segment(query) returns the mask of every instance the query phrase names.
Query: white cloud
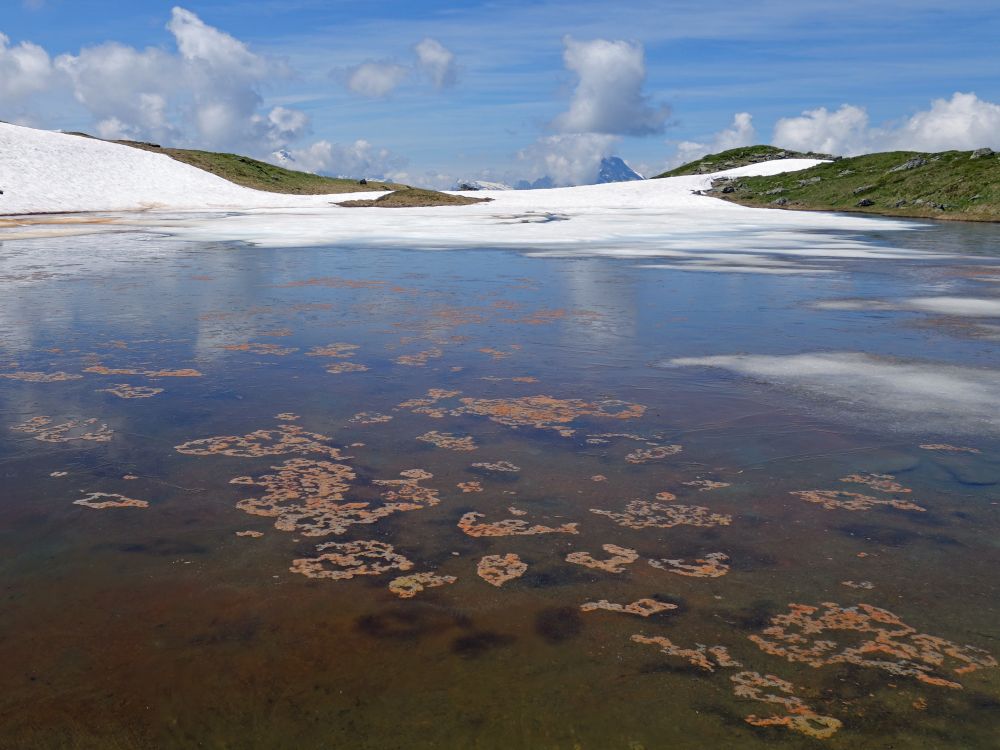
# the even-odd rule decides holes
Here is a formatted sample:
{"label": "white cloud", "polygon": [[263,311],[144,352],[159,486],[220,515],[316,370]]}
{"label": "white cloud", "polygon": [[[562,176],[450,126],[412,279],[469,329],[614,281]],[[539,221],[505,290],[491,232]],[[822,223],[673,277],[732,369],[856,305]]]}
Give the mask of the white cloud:
{"label": "white cloud", "polygon": [[907,361],[849,352],[832,352],[778,356],[752,355],[730,355],[673,359],[668,363],[675,366],[700,366],[721,368],[776,386],[795,390],[825,406],[832,417],[850,419],[854,425],[862,421],[875,424],[879,429],[891,428],[924,434],[935,431],[958,434],[983,433],[1000,434],[1000,374],[997,370],[954,366],[933,362]]}
{"label": "white cloud", "polygon": [[601,159],[611,154],[614,146],[619,140],[617,136],[598,133],[573,133],[543,137],[518,153],[518,160],[532,178],[550,176],[555,186],[565,186],[593,183],[599,171]]}
{"label": "white cloud", "polygon": [[754,145],[756,141],[756,130],[752,122],[752,117],[749,113],[744,112],[735,114],[733,121],[729,127],[717,133],[707,142],[682,141],[678,144],[675,156],[668,162],[667,169],[675,167],[701,158],[706,155],[744,146]]}
{"label": "white cloud", "polygon": [[49,55],[42,47],[28,42],[23,42],[13,47],[9,46],[10,39],[0,32],[0,101],[9,102],[43,90],[49,85],[52,74],[52,67]]}
{"label": "white cloud", "polygon": [[354,93],[371,98],[381,98],[390,94],[404,81],[408,78],[411,72],[410,68],[396,63],[388,62],[368,61],[348,69],[346,77],[346,85]]}
{"label": "white cloud", "polygon": [[376,147],[366,140],[360,139],[350,144],[344,145],[321,140],[306,148],[289,150],[294,162],[286,166],[296,169],[335,176],[352,178],[371,177],[381,177],[399,169],[405,161],[387,149]]}
{"label": "white cloud", "polygon": [[440,89],[454,84],[456,77],[454,54],[435,39],[427,37],[417,44],[414,49],[417,57],[417,68],[429,77],[435,87]]}
{"label": "white cloud", "polygon": [[951,98],[934,100],[928,110],[919,112],[899,123],[872,128],[866,109],[851,105],[844,105],[832,112],[824,108],[807,111],[802,116],[780,119],[775,126],[773,144],[783,147],[803,151],[811,150],[848,156],[882,150],[913,150],[918,151],[969,150],[985,146],[1000,148],[1000,105],[979,99],[974,93],[955,92]]}
{"label": "white cloud", "polygon": [[663,131],[670,110],[664,106],[653,106],[642,91],[646,73],[643,48],[640,44],[599,39],[591,41],[578,41],[566,36],[564,40],[564,61],[567,68],[578,76],[578,81],[568,111],[558,116],[553,123],[555,129],[564,133],[599,133],[613,135],[644,135]]}

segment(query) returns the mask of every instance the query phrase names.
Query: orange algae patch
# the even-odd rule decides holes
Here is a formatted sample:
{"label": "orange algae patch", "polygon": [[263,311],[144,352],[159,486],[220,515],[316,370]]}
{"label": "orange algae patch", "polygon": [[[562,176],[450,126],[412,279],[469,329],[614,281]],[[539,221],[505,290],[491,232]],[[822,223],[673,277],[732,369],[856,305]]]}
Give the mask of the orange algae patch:
{"label": "orange algae patch", "polygon": [[264,533],[259,531],[253,530],[246,530],[242,531],[235,532],[236,537],[257,538],[263,537]]}
{"label": "orange algae patch", "polygon": [[145,386],[135,386],[128,384],[118,384],[110,388],[104,389],[100,389],[100,391],[109,393],[123,399],[141,399],[150,398],[164,392],[164,389]]}
{"label": "orange algae patch", "polygon": [[660,528],[669,528],[680,525],[707,527],[729,525],[732,519],[729,515],[711,513],[709,509],[701,506],[693,506],[677,504],[665,505],[661,503],[639,500],[629,502],[624,512],[618,512],[595,509],[591,509],[592,513],[609,517],[617,524],[631,529]]}
{"label": "orange algae patch", "polygon": [[503,473],[516,473],[520,471],[519,467],[508,461],[501,461],[497,462],[479,462],[471,464],[470,467],[482,470]]}
{"label": "orange algae patch", "polygon": [[470,512],[462,515],[457,527],[470,537],[493,537],[535,535],[553,533],[578,534],[578,523],[568,523],[555,527],[540,525],[532,525],[526,521],[518,519],[508,519],[491,523],[481,523],[476,520],[485,517],[484,513]]}
{"label": "orange algae patch", "polygon": [[462,482],[457,484],[457,487],[462,490],[463,493],[473,493],[482,492],[483,488],[481,483],[477,481],[470,481],[468,482]]}
{"label": "orange algae patch", "polygon": [[400,403],[397,408],[411,409],[414,413],[422,414],[436,418],[443,418],[447,413],[447,409],[435,406],[440,401],[453,398],[461,394],[461,391],[451,391],[440,389],[429,389],[425,397],[412,399]]}
{"label": "orange algae patch", "polygon": [[871,590],[875,588],[875,585],[869,581],[861,581],[857,582],[850,580],[842,581],[841,584],[847,587],[857,589]]}
{"label": "orange algae patch", "polygon": [[428,572],[424,572],[398,577],[390,582],[388,587],[391,592],[402,598],[411,598],[425,589],[448,585],[456,582],[457,578],[453,576],[443,576]]}
{"label": "orange algae patch", "polygon": [[625,460],[629,463],[636,464],[640,464],[663,459],[681,452],[683,448],[679,445],[661,445],[650,448],[644,449],[638,449],[626,455]]}
{"label": "orange algae patch", "polygon": [[293,347],[284,347],[276,344],[248,342],[249,343],[225,345],[219,347],[225,350],[230,351],[248,352],[262,355],[281,356],[285,356],[298,351],[298,349]]}
{"label": "orange algae patch", "polygon": [[520,577],[526,572],[528,567],[517,554],[509,553],[505,555],[492,555],[484,556],[477,565],[477,574],[491,585],[499,587],[508,581]]}
{"label": "orange algae patch", "polygon": [[632,564],[640,557],[637,551],[612,544],[604,544],[601,548],[612,556],[605,560],[597,560],[588,552],[583,551],[570,553],[565,558],[567,562],[582,565],[589,568],[598,569],[612,573],[621,573],[626,571],[623,565]]}
{"label": "orange algae patch", "polygon": [[812,490],[808,491],[796,491],[789,493],[795,495],[808,502],[818,504],[827,509],[841,509],[853,511],[867,511],[873,507],[881,505],[890,506],[900,510],[907,510],[924,512],[926,509],[914,503],[896,498],[883,499],[857,493],[832,490]]}
{"label": "orange algae patch", "polygon": [[[788,613],[772,617],[770,626],[749,638],[764,652],[818,668],[825,665],[846,663],[882,670],[894,676],[910,676],[930,685],[960,689],[962,685],[939,675],[949,667],[957,676],[997,665],[997,660],[984,650],[967,645],[963,646],[941,638],[921,633],[889,611],[866,604],[842,608],[837,603],[824,602],[819,607],[790,603]],[[853,645],[843,645],[834,639],[835,635],[850,638]]]}
{"label": "orange algae patch", "polygon": [[86,367],[83,371],[89,373],[103,375],[140,375],[144,374],[143,371],[126,368],[109,368],[103,365],[95,365]]}
{"label": "orange algae patch", "polygon": [[152,378],[175,377],[200,377],[204,374],[197,370],[189,368],[183,368],[185,369],[166,370],[145,371],[141,373],[147,377]]}
{"label": "orange algae patch", "polygon": [[316,551],[322,553],[312,558],[301,558],[293,560],[289,571],[304,575],[308,578],[342,580],[365,575],[377,575],[393,570],[407,571],[413,567],[413,563],[395,552],[392,544],[372,540],[337,543],[329,542],[317,545]]}
{"label": "orange algae patch", "polygon": [[243,436],[219,436],[193,440],[174,447],[181,454],[205,456],[210,455],[223,455],[237,457],[256,457],[291,454],[306,454],[319,453],[335,460],[345,460],[338,448],[326,445],[321,441],[330,441],[330,437],[305,431],[299,426],[285,424],[271,430],[264,429],[255,431]]}
{"label": "orange algae patch", "polygon": [[73,441],[106,442],[110,441],[114,433],[106,424],[98,424],[97,418],[71,420],[58,424],[53,424],[52,418],[45,416],[32,417],[20,425],[12,427],[12,430],[33,435],[36,440],[52,443],[63,443]]}
{"label": "orange algae patch", "polygon": [[325,369],[326,372],[330,374],[341,374],[353,372],[364,372],[370,370],[367,366],[357,363],[346,361],[328,365]]}
{"label": "orange algae patch", "polygon": [[645,406],[619,401],[607,401],[592,403],[577,399],[559,399],[543,395],[529,397],[502,399],[484,399],[464,398],[460,399],[462,406],[452,410],[451,414],[457,416],[468,414],[484,416],[495,422],[516,428],[523,426],[554,430],[564,437],[572,436],[575,431],[565,425],[583,416],[591,416],[626,420],[641,417],[645,411]]}
{"label": "orange algae patch", "polygon": [[683,576],[701,578],[716,578],[726,575],[731,568],[726,562],[730,559],[726,554],[719,552],[706,554],[704,558],[696,558],[693,563],[687,563],[682,559],[664,559],[656,560],[652,559],[648,561],[650,566]]}
{"label": "orange algae patch", "polygon": [[734,668],[742,665],[732,657],[724,645],[708,646],[696,643],[695,648],[682,648],[676,645],[666,637],[660,636],[649,637],[638,634],[631,636],[631,640],[636,643],[659,646],[662,653],[672,656],[678,656],[684,658],[691,664],[713,673],[716,667],[725,668]]}
{"label": "orange algae patch", "polygon": [[668,610],[677,609],[677,605],[658,601],[650,598],[644,598],[628,604],[612,603],[604,599],[594,602],[586,602],[580,606],[581,611],[587,612],[598,610],[603,610],[626,613],[646,617]]}
{"label": "orange algae patch", "polygon": [[278,414],[274,418],[279,421],[296,421],[302,417],[294,413],[288,412],[283,412]]}
{"label": "orange algae patch", "polygon": [[945,452],[961,452],[975,454],[982,452],[978,449],[969,447],[963,447],[946,444],[920,444],[919,448],[930,451]]}
{"label": "orange algae patch", "polygon": [[655,497],[658,500],[664,502],[671,502],[677,499],[675,495],[668,491],[661,491],[656,494]]}
{"label": "orange algae patch", "polygon": [[358,345],[347,343],[333,343],[325,346],[317,346],[312,348],[307,352],[307,356],[312,356],[336,358],[348,358],[353,356],[356,350],[360,348]]}
{"label": "orange algae patch", "polygon": [[58,382],[82,379],[83,375],[67,373],[61,371],[50,373],[27,371],[10,372],[0,373],[0,377],[8,379],[26,382],[36,382],[41,383]]}
{"label": "orange algae patch", "polygon": [[732,484],[725,482],[721,482],[704,479],[698,479],[681,483],[687,486],[695,487],[702,491],[709,491],[728,487]]}
{"label": "orange algae patch", "polygon": [[487,354],[495,360],[505,359],[510,356],[513,352],[504,352],[504,351],[488,347],[478,348],[479,353]]}
{"label": "orange algae patch", "polygon": [[405,355],[401,355],[394,360],[397,364],[416,367],[420,367],[425,366],[430,359],[435,359],[443,357],[443,350],[437,347],[434,347],[430,349],[412,354]]}
{"label": "orange algae patch", "polygon": [[895,477],[887,474],[861,473],[857,473],[841,478],[840,482],[866,485],[877,491],[888,493],[910,493],[911,489],[907,488],[895,481]]}
{"label": "orange algae patch", "polygon": [[149,504],[147,501],[130,498],[118,494],[99,492],[87,493],[85,497],[72,501],[75,504],[95,509],[103,509],[128,507],[147,508]]}
{"label": "orange algae patch", "polygon": [[417,437],[416,439],[423,442],[431,443],[437,447],[460,452],[474,451],[478,448],[472,436],[459,436],[449,433],[443,433],[435,431],[431,431]]}
{"label": "orange algae patch", "polygon": [[[834,735],[842,726],[842,722],[833,717],[821,715],[812,710],[799,698],[794,695],[795,689],[791,683],[773,675],[763,675],[757,672],[743,671],[731,676],[734,694],[739,697],[762,702],[775,704],[788,714],[768,717],[760,717],[752,715],[745,718],[748,723],[755,726],[784,726],[789,729],[817,739],[826,739]],[[765,689],[775,689],[779,692],[765,692]]]}
{"label": "orange algae patch", "polygon": [[357,424],[366,425],[384,423],[393,420],[392,416],[374,412],[361,412],[351,417],[348,421],[353,424]]}
{"label": "orange algae patch", "polygon": [[596,482],[602,482],[607,481],[607,477],[603,475],[594,475],[590,477],[591,481]]}

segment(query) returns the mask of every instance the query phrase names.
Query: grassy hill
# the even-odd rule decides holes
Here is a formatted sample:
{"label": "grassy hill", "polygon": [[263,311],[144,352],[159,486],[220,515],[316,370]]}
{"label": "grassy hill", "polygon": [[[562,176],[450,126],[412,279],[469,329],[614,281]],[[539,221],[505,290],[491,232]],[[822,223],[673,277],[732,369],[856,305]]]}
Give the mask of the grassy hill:
{"label": "grassy hill", "polygon": [[[236,154],[172,148],[150,143],[118,139],[115,143],[166,155],[176,160],[207,171],[236,184],[253,189],[276,193],[314,195],[345,193],[367,190],[395,190],[406,186],[395,183],[370,181],[364,186],[360,186],[358,180],[326,177],[310,173],[291,170]],[[87,133],[70,133],[84,137],[93,138]]]}
{"label": "grassy hill", "polygon": [[715,180],[707,194],[749,206],[794,209],[857,212],[891,216],[976,221],[1000,221],[1000,155],[986,149],[978,151],[950,151],[938,153],[926,153],[903,151],[870,154],[819,165],[806,170],[771,176]]}
{"label": "grassy hill", "polygon": [[341,202],[336,205],[347,207],[369,207],[392,208],[419,207],[451,205],[467,205],[491,201],[491,198],[476,198],[448,194],[430,190],[415,188],[404,188],[372,200],[350,200]]}
{"label": "grassy hill", "polygon": [[746,166],[757,163],[779,159],[825,159],[830,160],[837,158],[830,155],[811,152],[805,153],[782,149],[766,145],[758,145],[736,148],[710,155],[655,176],[654,178],[706,174]]}

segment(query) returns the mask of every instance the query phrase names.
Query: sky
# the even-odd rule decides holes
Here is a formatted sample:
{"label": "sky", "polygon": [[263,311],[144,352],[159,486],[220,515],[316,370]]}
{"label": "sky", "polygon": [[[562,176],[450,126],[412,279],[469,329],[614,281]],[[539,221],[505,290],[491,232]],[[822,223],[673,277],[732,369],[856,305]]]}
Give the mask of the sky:
{"label": "sky", "polygon": [[996,0],[745,0],[739,3],[706,3],[702,0],[442,1],[362,3],[337,0],[130,0],[0,0],[0,118],[10,122],[181,146],[235,151],[266,159],[283,150],[299,168],[335,175],[383,177],[439,188],[475,178],[513,183],[548,176],[558,185],[592,182],[603,156],[618,155],[647,176],[716,150],[757,143],[847,155],[890,149],[1000,148],[1000,6]]}

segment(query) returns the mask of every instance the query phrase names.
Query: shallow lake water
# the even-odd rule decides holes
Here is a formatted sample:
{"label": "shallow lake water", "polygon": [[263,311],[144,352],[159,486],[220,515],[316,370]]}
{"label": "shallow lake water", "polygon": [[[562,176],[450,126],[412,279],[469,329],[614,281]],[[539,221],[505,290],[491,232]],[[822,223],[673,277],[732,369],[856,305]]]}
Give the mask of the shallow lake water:
{"label": "shallow lake water", "polygon": [[269,247],[188,240],[141,232],[0,242],[0,748],[580,748],[996,748],[1000,728],[1000,586],[996,577],[1000,520],[1000,311],[1000,228],[943,224],[901,233],[888,230],[850,238],[904,257],[839,262],[834,273],[700,272],[599,255],[545,257],[490,246],[436,251],[379,247]]}

